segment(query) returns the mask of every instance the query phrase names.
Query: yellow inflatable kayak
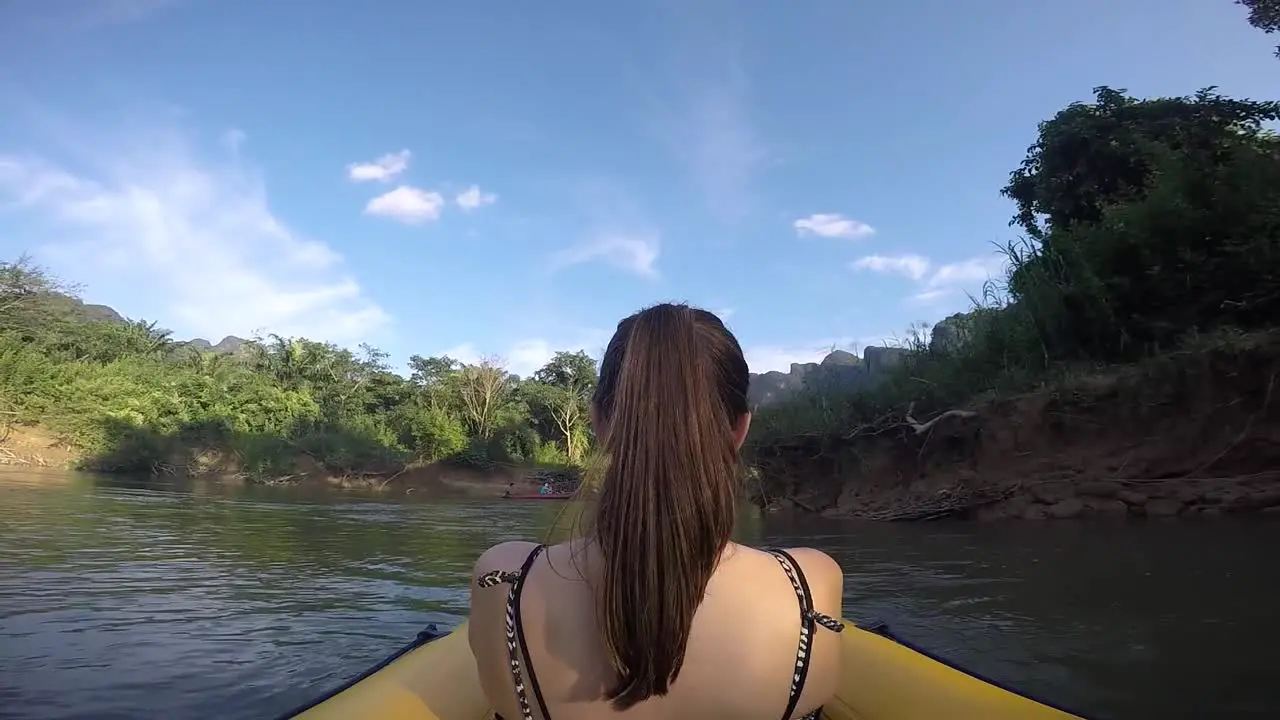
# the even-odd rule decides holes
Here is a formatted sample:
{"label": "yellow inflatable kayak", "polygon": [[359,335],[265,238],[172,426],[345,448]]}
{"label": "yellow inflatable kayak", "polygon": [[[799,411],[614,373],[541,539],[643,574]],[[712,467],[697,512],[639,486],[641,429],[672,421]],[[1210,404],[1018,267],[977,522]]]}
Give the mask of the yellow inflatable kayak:
{"label": "yellow inflatable kayak", "polygon": [[[836,698],[825,706],[823,717],[832,720],[1082,720],[1079,716],[998,686],[898,640],[884,625],[860,628],[847,621],[842,634],[845,675]],[[281,717],[297,720],[487,720],[493,716],[482,691],[468,643],[465,625],[444,635],[429,627],[412,643],[362,675],[304,707]]]}

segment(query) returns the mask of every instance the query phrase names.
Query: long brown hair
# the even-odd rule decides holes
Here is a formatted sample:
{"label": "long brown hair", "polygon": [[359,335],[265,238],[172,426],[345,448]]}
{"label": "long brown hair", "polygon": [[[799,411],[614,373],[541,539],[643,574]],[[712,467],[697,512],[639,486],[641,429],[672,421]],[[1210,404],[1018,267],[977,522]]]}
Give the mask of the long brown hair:
{"label": "long brown hair", "polygon": [[596,604],[604,641],[618,683],[606,693],[614,708],[622,711],[646,699],[667,694],[682,668],[693,618],[721,554],[732,536],[738,495],[738,454],[733,435],[734,424],[747,410],[748,368],[737,340],[714,314],[682,304],[657,304],[621,321],[606,350],[594,402],[609,460],[600,492],[592,533],[604,560]]}

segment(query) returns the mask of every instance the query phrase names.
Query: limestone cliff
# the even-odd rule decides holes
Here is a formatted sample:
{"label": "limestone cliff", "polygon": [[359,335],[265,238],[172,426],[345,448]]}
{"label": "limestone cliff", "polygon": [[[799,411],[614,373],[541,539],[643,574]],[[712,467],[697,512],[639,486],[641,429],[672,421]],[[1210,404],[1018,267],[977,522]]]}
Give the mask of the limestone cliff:
{"label": "limestone cliff", "polygon": [[904,348],[878,347],[867,347],[862,358],[845,350],[834,350],[819,363],[792,363],[788,372],[773,371],[757,374],[752,372],[748,398],[753,407],[767,406],[782,401],[805,388],[824,393],[836,391],[853,390],[871,386],[881,378],[890,367],[899,362],[906,352]]}

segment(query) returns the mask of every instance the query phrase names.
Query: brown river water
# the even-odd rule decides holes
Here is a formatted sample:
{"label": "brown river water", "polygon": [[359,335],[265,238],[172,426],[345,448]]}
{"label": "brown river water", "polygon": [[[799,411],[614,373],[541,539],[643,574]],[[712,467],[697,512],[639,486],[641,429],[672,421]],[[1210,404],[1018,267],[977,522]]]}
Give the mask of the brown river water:
{"label": "brown river water", "polygon": [[[158,489],[81,475],[0,473],[0,718],[271,718],[372,665],[430,623],[453,626],[466,614],[468,571],[479,551],[500,540],[541,539],[563,504],[554,502],[411,500],[284,489],[193,484]],[[1270,563],[1280,542],[1280,520],[1014,522],[1007,524],[859,524],[804,516],[782,517],[744,510],[738,540],[754,544],[816,546],[834,555],[846,570],[845,613],[856,621],[886,621],[899,636],[990,677],[1096,718],[1183,718],[1280,717],[1280,613],[1276,613],[1280,576]]]}

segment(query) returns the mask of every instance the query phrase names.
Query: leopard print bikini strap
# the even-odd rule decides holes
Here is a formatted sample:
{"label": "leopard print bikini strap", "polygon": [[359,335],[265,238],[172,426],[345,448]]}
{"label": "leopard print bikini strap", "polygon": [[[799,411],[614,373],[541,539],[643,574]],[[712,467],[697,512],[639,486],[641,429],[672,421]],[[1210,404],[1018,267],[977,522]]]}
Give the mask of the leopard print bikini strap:
{"label": "leopard print bikini strap", "polygon": [[[520,615],[520,598],[530,569],[545,547],[539,544],[530,554],[519,571],[494,570],[477,578],[476,585],[484,589],[501,584],[509,584],[505,612],[505,632],[509,664],[515,687],[522,720],[535,720],[524,679],[527,675],[543,720],[551,720],[532,665],[528,660],[528,651]],[[523,652],[526,662],[522,673],[521,656]]]}
{"label": "leopard print bikini strap", "polygon": [[[808,673],[811,659],[812,638],[817,626],[839,633],[843,631],[843,622],[818,611],[814,608],[811,591],[801,567],[790,554],[782,550],[768,550],[778,561],[796,593],[800,611],[801,629],[795,666],[791,682],[787,708],[782,717],[783,720],[789,720],[799,702]],[[821,713],[820,707],[800,720],[815,720]]]}

